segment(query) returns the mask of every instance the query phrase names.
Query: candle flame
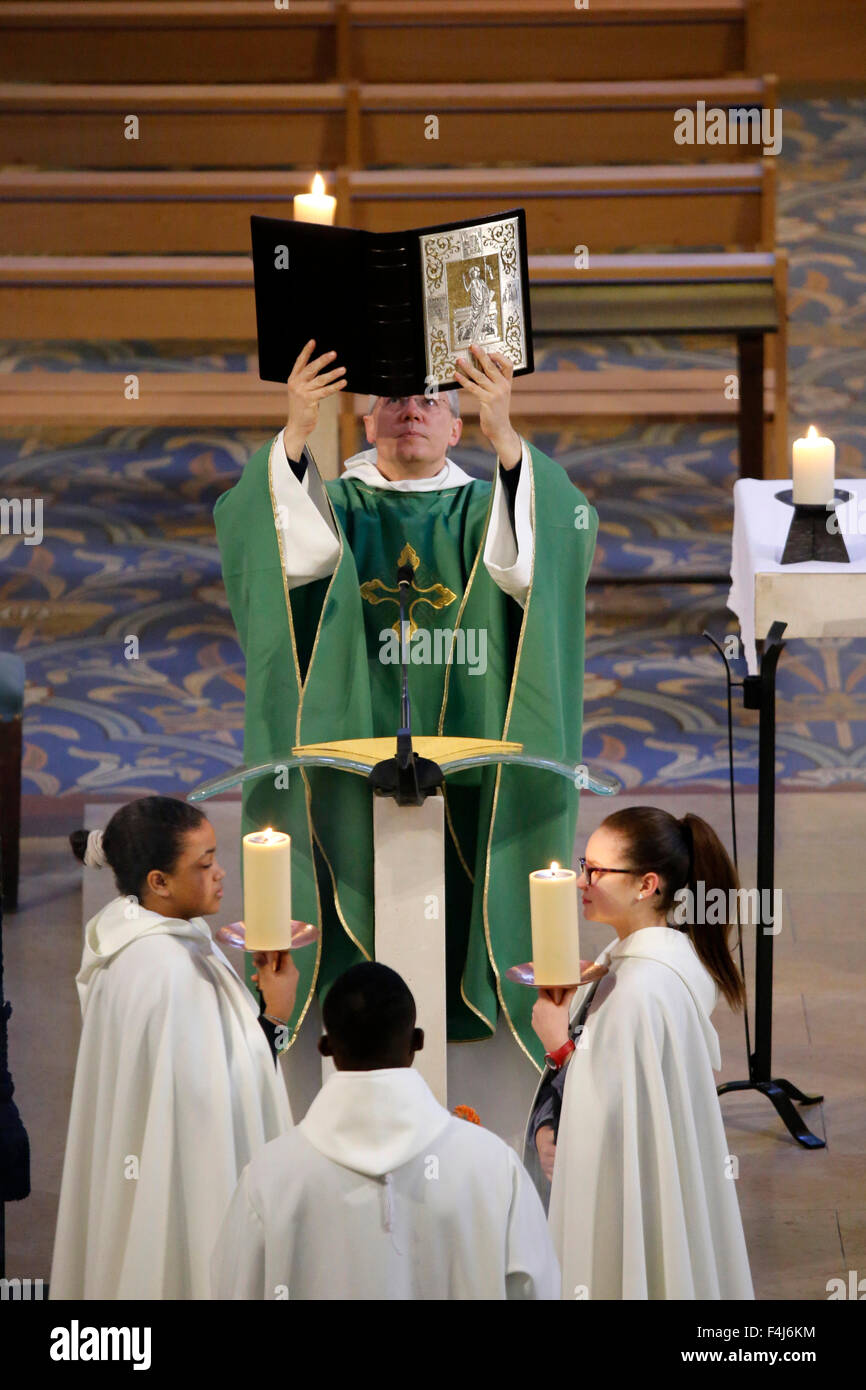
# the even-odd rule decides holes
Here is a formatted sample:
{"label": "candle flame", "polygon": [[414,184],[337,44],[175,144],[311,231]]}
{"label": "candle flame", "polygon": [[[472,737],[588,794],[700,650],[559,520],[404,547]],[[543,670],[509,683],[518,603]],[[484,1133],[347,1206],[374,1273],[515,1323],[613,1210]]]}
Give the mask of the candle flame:
{"label": "candle flame", "polygon": [[316,173],[312,183],[311,191],[314,196],[322,197],[325,192],[325,185],[323,177],[320,173]]}
{"label": "candle flame", "polygon": [[817,429],[815,425],[810,425],[807,432],[807,438],[811,439],[815,439],[820,437]]}
{"label": "candle flame", "polygon": [[553,873],[558,873],[560,865],[555,861],[550,864],[550,871]]}

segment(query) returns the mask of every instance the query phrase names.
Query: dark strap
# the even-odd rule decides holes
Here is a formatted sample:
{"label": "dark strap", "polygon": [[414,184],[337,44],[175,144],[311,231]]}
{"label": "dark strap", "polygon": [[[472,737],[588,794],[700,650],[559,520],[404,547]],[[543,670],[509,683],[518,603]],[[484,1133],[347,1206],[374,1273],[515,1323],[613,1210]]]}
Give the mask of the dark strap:
{"label": "dark strap", "polygon": [[499,467],[499,473],[505,492],[510,523],[513,531],[515,530],[515,508],[517,488],[519,483],[521,464],[520,460],[512,469],[506,469],[500,462]]}
{"label": "dark strap", "polygon": [[579,1029],[583,1027],[590,1007],[599,984],[604,977],[601,977],[592,984],[582,1005],[569,1029],[569,1036],[574,1040],[577,1038]]}
{"label": "dark strap", "polygon": [[300,460],[288,459],[289,465],[298,481],[302,482],[305,475],[307,464],[306,452]]}

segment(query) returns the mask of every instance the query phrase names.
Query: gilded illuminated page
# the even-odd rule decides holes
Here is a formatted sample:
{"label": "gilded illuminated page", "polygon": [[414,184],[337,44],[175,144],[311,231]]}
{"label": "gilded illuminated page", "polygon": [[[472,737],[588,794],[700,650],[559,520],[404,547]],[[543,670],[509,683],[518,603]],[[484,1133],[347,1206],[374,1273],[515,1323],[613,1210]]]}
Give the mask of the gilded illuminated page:
{"label": "gilded illuminated page", "polygon": [[522,291],[518,217],[508,216],[448,231],[434,232],[420,236],[426,354],[426,382],[428,387],[453,382],[457,356],[466,356],[472,343],[510,358],[516,370],[528,366],[526,319]]}

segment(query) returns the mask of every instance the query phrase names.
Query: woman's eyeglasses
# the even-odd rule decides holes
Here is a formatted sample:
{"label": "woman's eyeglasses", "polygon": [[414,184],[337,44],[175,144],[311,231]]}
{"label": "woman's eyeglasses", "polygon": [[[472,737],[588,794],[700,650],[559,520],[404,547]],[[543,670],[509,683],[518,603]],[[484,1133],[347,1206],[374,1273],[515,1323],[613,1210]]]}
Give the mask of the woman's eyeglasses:
{"label": "woman's eyeglasses", "polygon": [[593,876],[605,873],[618,873],[633,874],[632,870],[620,868],[605,868],[597,866],[588,867],[585,857],[580,856],[578,860],[581,870],[582,875],[586,877],[588,886],[592,887]]}

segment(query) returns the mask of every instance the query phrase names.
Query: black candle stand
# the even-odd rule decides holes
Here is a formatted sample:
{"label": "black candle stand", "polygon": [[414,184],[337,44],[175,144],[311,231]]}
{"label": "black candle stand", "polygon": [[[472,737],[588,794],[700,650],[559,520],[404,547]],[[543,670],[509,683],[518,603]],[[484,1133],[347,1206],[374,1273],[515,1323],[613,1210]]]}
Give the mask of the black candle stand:
{"label": "black candle stand", "polygon": [[851,500],[852,494],[846,491],[836,491],[832,500],[825,504],[813,505],[798,504],[794,502],[792,488],[775,494],[776,499],[787,505],[792,506],[794,511],[781,560],[782,564],[792,564],[807,561],[819,561],[833,563],[851,563],[843,537],[837,525],[835,530],[829,529],[828,522],[837,505]]}
{"label": "black candle stand", "polygon": [[[719,643],[705,632],[725,661],[727,681],[730,785],[734,860],[737,864],[734,798],[733,730],[731,703],[732,685],[742,686],[744,708],[759,710],[759,745],[757,862],[758,918],[756,938],[754,986],[754,1045],[752,1049],[747,1008],[745,1009],[748,1078],[723,1083],[716,1088],[719,1095],[752,1089],[770,1100],[792,1137],[805,1149],[825,1148],[827,1142],[812,1132],[793,1103],[810,1106],[821,1102],[822,1095],[805,1093],[788,1080],[772,1073],[773,973],[774,941],[779,925],[766,905],[775,903],[775,761],[776,667],[784,645],[782,639],[786,624],[776,620],[763,641],[759,674],[749,675],[744,656],[728,658]],[[740,964],[743,969],[742,940],[740,936]],[[742,679],[733,681],[732,672]]]}

